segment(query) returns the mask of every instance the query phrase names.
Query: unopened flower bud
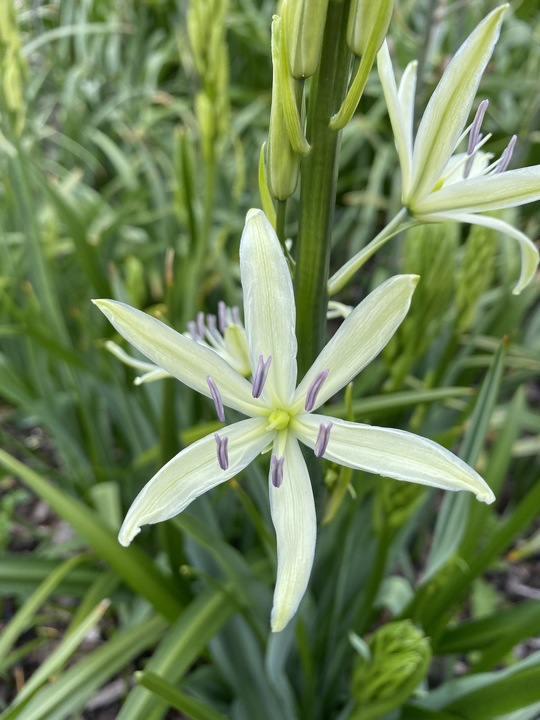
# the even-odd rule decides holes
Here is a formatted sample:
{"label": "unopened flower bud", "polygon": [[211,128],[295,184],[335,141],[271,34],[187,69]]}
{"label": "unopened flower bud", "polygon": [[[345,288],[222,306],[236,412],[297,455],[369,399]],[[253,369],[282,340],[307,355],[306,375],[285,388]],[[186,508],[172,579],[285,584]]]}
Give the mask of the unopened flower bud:
{"label": "unopened flower bud", "polygon": [[322,45],[328,5],[328,0],[284,0],[282,7],[282,12],[287,14],[286,33],[287,53],[290,71],[293,76],[298,79],[308,77],[314,74],[318,67]]}
{"label": "unopened flower bud", "polygon": [[392,532],[398,531],[411,516],[426,496],[426,489],[421,485],[405,483],[388,478],[383,478],[377,487],[374,506],[374,523],[377,533],[381,533],[388,528]]}
{"label": "unopened flower bud", "polygon": [[3,102],[13,121],[12,129],[18,137],[22,132],[25,120],[26,104],[24,98],[24,80],[27,70],[26,61],[21,50],[21,39],[17,21],[16,6],[13,2],[1,2],[0,7],[0,92]]}
{"label": "unopened flower bud", "polygon": [[388,30],[394,6],[394,0],[380,0],[376,2],[372,0],[353,0],[350,7],[347,31],[347,42],[352,52],[359,56],[364,54],[371,40],[374,44],[376,53],[380,47]]}
{"label": "unopened flower bud", "polygon": [[409,620],[389,622],[377,630],[368,641],[368,652],[359,654],[353,674],[352,685],[352,696],[358,702],[351,715],[351,720],[370,720],[378,718],[403,704],[426,675],[431,658],[431,648],[428,640],[421,631]]}
{"label": "unopened flower bud", "polygon": [[274,16],[272,23],[272,54],[273,70],[272,99],[266,161],[266,167],[268,187],[272,196],[279,200],[285,200],[294,193],[298,178],[300,163],[300,155],[294,151],[288,134],[283,103],[283,72],[287,70],[281,67],[281,55],[282,30],[280,17]]}

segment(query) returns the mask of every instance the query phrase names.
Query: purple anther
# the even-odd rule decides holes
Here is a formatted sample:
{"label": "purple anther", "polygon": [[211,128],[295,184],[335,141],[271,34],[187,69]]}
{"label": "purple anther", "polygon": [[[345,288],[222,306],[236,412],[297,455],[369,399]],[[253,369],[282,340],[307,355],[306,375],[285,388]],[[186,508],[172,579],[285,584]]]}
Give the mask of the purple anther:
{"label": "purple anther", "polygon": [[224,344],[223,343],[223,339],[219,332],[217,328],[217,319],[215,315],[211,314],[206,316],[207,331],[211,338],[220,345]]}
{"label": "purple anther", "polygon": [[270,466],[270,475],[272,484],[275,488],[279,488],[281,485],[283,480],[284,466],[285,457],[278,458],[273,452],[271,457]]}
{"label": "purple anther", "polygon": [[211,334],[213,334],[218,331],[217,330],[217,321],[216,316],[212,314],[208,314],[206,317],[206,321],[208,329],[209,330]]}
{"label": "purple anther", "polygon": [[332,422],[329,422],[327,426],[322,423],[320,424],[317,438],[314,450],[314,455],[318,458],[322,457],[326,451],[330,437],[330,433],[332,426]]}
{"label": "purple anther", "polygon": [[231,308],[232,318],[234,323],[238,325],[241,325],[240,314],[239,309],[236,305]]}
{"label": "purple anther", "polygon": [[190,321],[189,323],[188,321],[188,330],[191,336],[192,340],[197,341],[200,339],[199,337],[196,323],[194,321]]}
{"label": "purple anther", "polygon": [[467,154],[472,155],[482,137],[480,130],[487,108],[489,104],[489,100],[485,99],[479,105],[469,133],[469,138],[468,143]]}
{"label": "purple anther", "polygon": [[498,174],[505,172],[509,164],[512,157],[513,153],[517,140],[517,136],[513,135],[510,140],[507,146],[501,155],[496,167],[495,173]]}
{"label": "purple anther", "polygon": [[209,387],[210,393],[213,400],[218,418],[221,422],[225,422],[225,416],[223,402],[217,386],[211,376],[207,375],[206,380]]}
{"label": "purple anther", "polygon": [[229,465],[228,452],[228,437],[224,436],[222,439],[217,432],[213,434],[217,445],[217,456],[218,462],[222,470],[227,470]]}
{"label": "purple anther", "polygon": [[227,307],[223,301],[218,301],[218,313],[219,329],[222,335],[224,333],[226,328],[228,324],[227,313]]}
{"label": "purple anther", "polygon": [[329,369],[319,372],[311,384],[306,395],[305,408],[306,411],[311,412],[314,407],[316,402],[317,396],[329,373]]}
{"label": "purple anther", "polygon": [[252,396],[255,398],[259,398],[262,393],[267,377],[272,358],[270,354],[265,363],[263,355],[259,355],[257,368],[254,375],[252,390]]}
{"label": "purple anther", "polygon": [[199,311],[197,314],[197,327],[198,333],[201,339],[204,339],[205,333],[205,316],[203,312]]}

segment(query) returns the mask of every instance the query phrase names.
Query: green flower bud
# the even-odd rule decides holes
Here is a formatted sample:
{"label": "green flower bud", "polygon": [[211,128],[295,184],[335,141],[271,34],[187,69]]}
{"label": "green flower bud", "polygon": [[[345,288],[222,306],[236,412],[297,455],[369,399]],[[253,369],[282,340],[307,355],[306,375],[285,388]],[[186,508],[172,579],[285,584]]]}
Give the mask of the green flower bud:
{"label": "green flower bud", "polygon": [[359,56],[364,54],[370,41],[374,42],[375,52],[379,50],[387,33],[394,7],[394,0],[380,0],[376,2],[372,0],[353,0],[349,13],[347,32],[347,42],[353,53]]}
{"label": "green flower bud", "polygon": [[374,506],[374,527],[379,535],[385,527],[393,531],[398,530],[410,517],[425,497],[427,489],[421,485],[403,482],[389,478],[382,478],[380,483],[378,483]]}
{"label": "green flower bud", "polygon": [[359,655],[354,669],[351,690],[353,698],[357,703],[351,715],[351,720],[370,720],[378,718],[404,703],[426,675],[431,658],[431,648],[428,640],[421,631],[409,620],[390,622],[377,630],[368,641],[368,652]]}
{"label": "green flower bud", "polygon": [[492,229],[475,225],[470,228],[465,246],[465,253],[460,267],[457,274],[456,303],[459,318],[458,325],[460,331],[465,332],[473,325],[477,315],[477,303],[480,297],[490,286],[493,279],[495,268],[495,260],[498,242],[498,232]]}
{"label": "green flower bud", "polygon": [[26,107],[24,97],[24,79],[27,69],[26,62],[21,53],[21,40],[17,20],[15,3],[10,2],[0,2],[0,99],[13,120],[13,129],[16,135],[21,135],[24,125]]}
{"label": "green flower bud", "polygon": [[343,129],[353,116],[362,96],[377,53],[383,42],[391,19],[395,0],[353,0],[350,9],[347,32],[347,42],[352,51],[361,58],[357,71],[339,111],[331,119],[330,126],[335,130]]}
{"label": "green flower bud", "polygon": [[285,41],[287,45],[287,53],[290,71],[293,76],[298,79],[308,77],[314,74],[318,67],[322,45],[328,5],[328,0],[284,0],[282,7],[282,12],[287,14],[287,25]]}
{"label": "green flower bud", "polygon": [[207,164],[211,163],[214,143],[217,135],[216,128],[216,120],[214,112],[214,108],[211,100],[205,92],[199,92],[195,99],[195,111],[199,127],[202,153],[205,163]]}
{"label": "green flower bud", "polygon": [[279,200],[285,200],[294,193],[298,178],[300,163],[300,155],[295,152],[292,146],[287,128],[283,99],[285,90],[283,86],[285,69],[281,67],[281,60],[283,56],[281,52],[282,33],[281,20],[280,16],[274,16],[272,23],[272,52],[273,70],[272,99],[266,162],[266,167],[269,190],[273,197]]}

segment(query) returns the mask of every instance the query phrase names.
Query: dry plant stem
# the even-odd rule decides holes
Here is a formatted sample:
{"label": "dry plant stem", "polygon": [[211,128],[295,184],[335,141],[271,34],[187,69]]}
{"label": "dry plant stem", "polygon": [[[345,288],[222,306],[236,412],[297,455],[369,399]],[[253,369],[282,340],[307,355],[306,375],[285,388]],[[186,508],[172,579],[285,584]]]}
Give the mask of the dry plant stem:
{"label": "dry plant stem", "polygon": [[328,275],[331,234],[335,205],[340,133],[329,128],[329,120],[339,107],[344,97],[349,76],[350,54],[346,42],[346,28],[349,2],[329,2],[322,52],[318,70],[311,82],[307,122],[307,139],[312,147],[311,152],[302,160],[298,241],[296,259],[295,287],[297,310],[297,332],[299,347],[298,359],[300,376],[304,375],[322,347],[324,341],[327,298],[326,287]]}

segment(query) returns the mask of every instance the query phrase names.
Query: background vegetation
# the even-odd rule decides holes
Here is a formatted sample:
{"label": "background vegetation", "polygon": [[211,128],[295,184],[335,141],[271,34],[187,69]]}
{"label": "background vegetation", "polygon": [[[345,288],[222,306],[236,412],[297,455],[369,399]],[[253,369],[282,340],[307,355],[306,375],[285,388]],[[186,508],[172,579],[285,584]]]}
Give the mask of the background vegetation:
{"label": "background vegetation", "polygon": [[[269,636],[268,620],[276,561],[263,466],[254,465],[168,523],[148,529],[126,550],[115,536],[128,505],[155,470],[179,448],[217,427],[212,406],[172,380],[134,386],[135,372],[106,350],[105,340],[120,341],[89,299],[111,296],[161,316],[181,331],[198,311],[214,312],[219,298],[232,305],[239,301],[238,244],[246,209],[260,204],[257,179],[260,146],[267,137],[271,89],[270,30],[273,0],[64,0],[45,4],[0,0],[0,467],[0,582],[4,627],[0,637],[3,719],[117,718],[151,720],[166,717],[261,719],[404,718],[533,720],[540,712],[539,590],[540,314],[537,283],[517,298],[510,294],[520,266],[517,245],[487,230],[439,226],[418,229],[388,244],[338,299],[351,305],[396,271],[428,273],[396,338],[331,409],[334,415],[414,430],[453,448],[480,471],[499,497],[495,506],[481,506],[465,495],[448,495],[327,465],[318,499],[322,525],[311,586],[297,621],[277,636]],[[397,161],[380,86],[373,73],[359,112],[343,135],[333,252],[335,267],[365,244],[397,207],[399,196]],[[513,167],[540,163],[540,2],[513,3],[479,96],[491,99],[484,127],[495,134],[490,149],[502,151],[512,132],[519,136]],[[421,84],[417,103],[422,109],[448,58],[495,3],[487,0],[439,5],[432,0],[400,1],[390,29],[400,64],[419,56]],[[522,208],[518,225],[532,237],[539,236],[538,208]],[[296,199],[288,205],[288,234],[295,238]]]}

